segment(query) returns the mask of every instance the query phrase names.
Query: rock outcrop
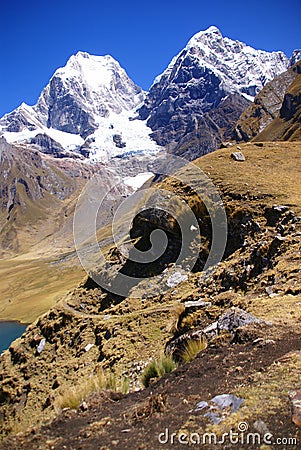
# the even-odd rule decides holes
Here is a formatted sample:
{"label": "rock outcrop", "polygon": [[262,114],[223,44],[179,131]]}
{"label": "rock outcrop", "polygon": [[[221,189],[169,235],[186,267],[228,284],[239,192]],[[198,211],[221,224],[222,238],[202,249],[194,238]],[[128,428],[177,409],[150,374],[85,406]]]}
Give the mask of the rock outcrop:
{"label": "rock outcrop", "polygon": [[194,124],[194,128],[190,131],[183,129],[183,135],[180,140],[173,149],[172,153],[185,158],[191,160],[213,151],[220,147],[223,141],[228,141],[232,136],[233,125],[238,119],[240,115],[250,103],[246,98],[238,94],[231,94],[223,100],[217,108],[214,108],[203,115]]}
{"label": "rock outcrop", "polygon": [[301,61],[300,61],[292,67],[295,76],[292,82],[285,92],[282,104],[277,117],[260,133],[255,137],[254,141],[274,141],[278,140],[283,141],[301,141]]}
{"label": "rock outcrop", "polygon": [[[282,117],[290,120],[295,113],[298,101],[296,98],[293,100],[289,91],[294,81],[298,82],[300,71],[301,63],[299,62],[268,83],[255,98],[253,103],[244,111],[237,122],[233,136],[238,141],[243,140],[247,141],[255,137],[260,133],[274,120]],[[294,112],[291,108],[291,104],[294,105]],[[287,110],[292,110],[289,114]],[[290,115],[290,119],[288,119],[288,115]],[[278,139],[275,135],[275,140]],[[293,88],[294,92],[296,88]]]}

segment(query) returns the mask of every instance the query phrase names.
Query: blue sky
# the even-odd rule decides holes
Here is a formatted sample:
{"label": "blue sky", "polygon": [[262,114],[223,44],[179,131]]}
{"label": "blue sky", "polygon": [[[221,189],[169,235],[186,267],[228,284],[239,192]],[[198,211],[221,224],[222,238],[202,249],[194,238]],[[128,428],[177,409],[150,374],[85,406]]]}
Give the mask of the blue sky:
{"label": "blue sky", "polygon": [[234,39],[239,39],[256,48],[267,50],[282,50],[289,56],[295,48],[301,48],[300,18],[301,14],[301,0],[295,0],[255,0],[247,2],[240,0],[229,1],[223,0],[206,1],[198,0],[154,0],[150,2],[118,0],[111,1],[95,0],[51,0],[51,2],[41,0],[2,2],[1,9],[0,45],[1,52],[0,73],[0,116],[16,107],[23,101],[29,104],[35,103],[40,92],[47,83],[56,68],[65,64],[70,55],[80,50],[99,55],[110,54],[120,62],[134,81],[147,90],[156,75],[163,71],[172,57],[182,49],[193,34],[212,25],[218,26],[224,35]]}

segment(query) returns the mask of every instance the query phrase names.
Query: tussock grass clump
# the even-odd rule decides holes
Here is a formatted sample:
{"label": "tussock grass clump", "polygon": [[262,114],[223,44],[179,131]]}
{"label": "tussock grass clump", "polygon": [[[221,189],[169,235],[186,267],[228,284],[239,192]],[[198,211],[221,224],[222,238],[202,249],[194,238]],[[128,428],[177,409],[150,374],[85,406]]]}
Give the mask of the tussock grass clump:
{"label": "tussock grass clump", "polygon": [[157,360],[152,360],[150,364],[146,367],[142,375],[142,382],[145,387],[148,387],[150,383],[150,379],[151,380],[155,378],[159,378],[160,376],[159,368],[158,365]]}
{"label": "tussock grass clump", "polygon": [[195,339],[189,339],[186,343],[184,347],[180,352],[179,356],[182,363],[190,362],[191,361],[195,359],[195,358],[199,353],[207,348],[208,342],[206,338],[204,337],[200,337],[202,338],[197,340]]}
{"label": "tussock grass clump", "polygon": [[166,329],[169,332],[174,334],[179,328],[180,327],[182,318],[185,311],[185,307],[183,303],[177,303],[177,304],[173,306],[171,313],[171,318],[169,323],[167,324]]}
{"label": "tussock grass clump", "polygon": [[161,378],[164,374],[172,372],[177,366],[176,362],[172,358],[172,357],[168,355],[164,355],[157,359],[153,359],[150,363],[145,369],[142,375],[142,382],[145,387],[149,386],[151,380],[155,378]]}
{"label": "tussock grass clump", "polygon": [[85,381],[66,390],[60,395],[59,395],[55,401],[55,410],[58,412],[64,408],[77,409],[83,400],[90,394],[100,392],[107,389],[111,390],[125,394],[129,392],[130,385],[129,380],[124,378],[118,383],[116,376],[112,373],[106,373],[102,370],[98,370],[97,374]]}
{"label": "tussock grass clump", "polygon": [[121,381],[120,390],[122,394],[126,394],[129,393],[130,389],[130,379],[127,377],[123,377]]}
{"label": "tussock grass clump", "polygon": [[150,384],[151,380],[157,378],[161,378],[164,374],[172,372],[173,370],[177,368],[179,363],[184,363],[192,361],[197,355],[198,353],[207,348],[208,343],[206,337],[202,337],[199,340],[193,339],[188,340],[182,350],[180,351],[179,356],[176,361],[171,355],[168,354],[152,360],[144,370],[142,377],[142,384],[147,388]]}

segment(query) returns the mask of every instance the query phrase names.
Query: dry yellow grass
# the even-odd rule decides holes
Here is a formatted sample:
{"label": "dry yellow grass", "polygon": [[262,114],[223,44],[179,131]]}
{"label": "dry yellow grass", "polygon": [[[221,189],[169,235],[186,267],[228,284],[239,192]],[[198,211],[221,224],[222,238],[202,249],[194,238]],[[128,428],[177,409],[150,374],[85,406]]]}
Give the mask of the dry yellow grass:
{"label": "dry yellow grass", "polygon": [[180,353],[180,358],[183,363],[186,363],[192,361],[199,353],[207,348],[208,343],[206,338],[202,337],[201,339],[195,340],[197,339],[192,339],[188,340],[183,349]]}
{"label": "dry yellow grass", "polygon": [[177,330],[179,326],[181,318],[182,315],[185,310],[185,307],[183,303],[176,303],[172,308],[171,310],[172,316],[166,328],[167,331],[171,333],[175,333]]}
{"label": "dry yellow grass", "polygon": [[76,385],[64,390],[55,400],[55,410],[58,412],[65,408],[76,409],[84,399],[88,397],[90,394],[100,392],[106,389],[121,392],[125,394],[129,392],[129,380],[125,378],[122,378],[119,383],[114,373],[107,373],[101,369],[99,369],[96,374],[92,376],[88,379]]}
{"label": "dry yellow grass", "polygon": [[77,285],[84,276],[84,272],[80,265],[69,265],[61,263],[56,264],[52,261],[42,260],[33,260],[29,261],[23,260],[12,259],[0,261],[0,296],[1,300],[0,311],[0,318],[4,320],[16,320],[26,323],[31,323],[42,314],[49,310],[56,302],[61,297],[70,289]]}
{"label": "dry yellow grass", "polygon": [[[263,147],[258,147],[255,143],[241,144],[230,149],[222,149],[197,160],[196,163],[212,179],[216,186],[233,195],[238,194],[246,197],[247,204],[251,207],[253,203],[257,209],[260,198],[262,198],[265,205],[270,206],[276,204],[284,204],[290,207],[298,214],[301,212],[301,179],[300,175],[301,159],[301,142],[268,142],[263,144]],[[230,158],[231,153],[235,151],[242,151],[246,158],[246,162],[240,163],[235,161]]]}

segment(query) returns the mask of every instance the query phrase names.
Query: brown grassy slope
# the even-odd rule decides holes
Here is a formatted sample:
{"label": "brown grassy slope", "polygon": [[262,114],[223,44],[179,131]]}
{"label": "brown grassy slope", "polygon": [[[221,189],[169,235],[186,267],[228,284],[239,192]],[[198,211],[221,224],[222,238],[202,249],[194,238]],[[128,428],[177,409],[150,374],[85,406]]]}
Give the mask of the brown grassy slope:
{"label": "brown grassy slope", "polygon": [[60,258],[55,256],[51,259],[38,259],[26,260],[15,258],[0,261],[0,319],[5,320],[16,320],[26,323],[30,323],[50,308],[69,290],[78,284],[84,275],[84,271],[78,263],[75,257],[71,260]]}
{"label": "brown grassy slope", "polygon": [[49,247],[68,249],[72,241],[72,217],[70,213],[87,177],[93,172],[80,161],[67,160],[61,161],[46,155],[18,146],[8,145],[2,137],[0,144],[1,159],[0,163],[2,176],[0,180],[1,199],[0,210],[0,249],[2,257],[15,256],[33,250],[33,247],[43,240],[48,240]]}
{"label": "brown grassy slope", "polygon": [[[247,387],[243,394],[248,399],[249,415],[254,422],[261,415],[255,410],[263,392],[259,384],[254,385],[258,371],[263,370],[262,387],[269,392],[269,377],[264,375],[265,368],[273,367],[276,355],[283,356],[289,348],[298,349],[300,342],[300,224],[293,222],[289,213],[272,224],[267,223],[269,207],[286,204],[296,215],[301,213],[301,189],[299,173],[301,154],[300,143],[278,143],[267,143],[260,147],[255,144],[240,145],[247,161],[240,163],[232,160],[228,149],[220,150],[201,159],[196,162],[212,179],[219,188],[228,214],[230,237],[234,244],[243,235],[244,246],[238,245],[233,253],[217,267],[209,279],[201,280],[200,273],[194,273],[174,290],[150,299],[143,299],[144,288],[135,290],[141,297],[120,299],[108,295],[90,281],[84,283],[28,328],[27,332],[6,351],[0,360],[0,406],[3,434],[23,430],[27,427],[36,426],[54,417],[56,398],[72,386],[79,386],[92,376],[98,367],[113,371],[118,378],[123,373],[133,373],[133,367],[141,366],[151,357],[157,357],[174,333],[177,324],[178,333],[204,327],[211,323],[231,305],[242,307],[259,317],[273,322],[273,326],[262,330],[250,330],[250,337],[236,336],[243,342],[248,341],[247,347],[229,346],[229,339],[216,341],[214,349],[209,348],[205,366],[195,364],[192,372],[187,372],[188,378],[183,379],[183,370],[171,378],[172,384],[161,385],[172,388],[175,382],[178,386],[170,398],[170,408],[166,420],[159,415],[154,416],[155,422],[142,423],[144,430],[148,429],[149,448],[155,448],[152,440],[155,432],[169,420],[177,426],[188,426],[189,412],[198,401],[223,393],[228,389],[238,393],[242,383]],[[280,371],[273,383],[273,413],[278,414],[279,399],[283,399],[286,411],[288,407],[287,390],[293,385],[288,371],[284,374]],[[174,317],[179,304],[189,300],[197,300],[201,298],[212,303],[208,307],[187,315],[180,324]],[[105,434],[108,449],[115,433],[119,434],[126,424],[123,412],[112,412],[111,423],[118,422],[117,428],[105,430],[101,424],[100,432]],[[162,184],[195,205],[195,195],[173,180],[167,180]],[[255,339],[274,340],[272,347],[253,346]],[[47,340],[41,355],[36,353],[37,341],[43,337]],[[258,221],[259,229],[254,233],[245,225],[249,221]],[[129,436],[131,446],[144,432],[138,426],[140,432]],[[98,408],[94,416],[89,418],[90,424],[103,418]],[[288,413],[281,408],[281,419],[289,427]],[[276,238],[280,224],[283,229],[283,241]],[[80,429],[72,428],[81,445]],[[201,420],[191,426],[207,427]],[[195,378],[190,390],[186,389],[191,378]],[[95,344],[89,351],[85,351],[86,344]],[[203,394],[199,391],[203,383],[207,383]],[[122,439],[119,448],[127,448]],[[251,377],[245,380],[245,369]],[[35,448],[31,441],[27,448]],[[212,378],[213,362],[216,369]],[[135,398],[129,401],[135,406]],[[81,426],[86,431],[87,423]],[[61,441],[54,443],[59,448]],[[64,436],[66,443],[70,436]],[[227,350],[222,350],[225,343]]]}
{"label": "brown grassy slope", "polygon": [[[234,199],[238,199],[241,206],[258,209],[262,205],[285,204],[292,208],[299,214],[301,210],[301,185],[300,174],[301,160],[300,143],[268,142],[261,147],[254,143],[240,144],[238,148],[218,150],[195,161],[198,166],[209,176],[224,195],[228,195]],[[246,158],[246,162],[238,163],[230,158],[231,151],[242,151]],[[162,186],[170,186],[177,192],[181,192],[181,186],[168,179]],[[198,180],[191,180],[192,185]]]}

